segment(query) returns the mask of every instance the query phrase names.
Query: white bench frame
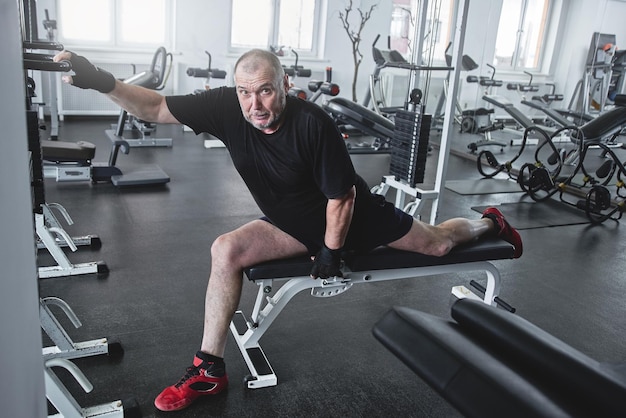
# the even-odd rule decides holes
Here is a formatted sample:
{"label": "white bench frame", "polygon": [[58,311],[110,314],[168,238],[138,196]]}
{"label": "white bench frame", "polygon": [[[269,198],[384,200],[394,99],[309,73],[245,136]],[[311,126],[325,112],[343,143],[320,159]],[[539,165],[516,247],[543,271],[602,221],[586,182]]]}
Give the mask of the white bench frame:
{"label": "white bench frame", "polygon": [[[489,305],[496,305],[495,299],[499,293],[501,285],[501,278],[498,270],[489,260],[464,263],[382,270],[357,271],[359,272],[344,271],[344,278],[336,277],[329,279],[313,279],[308,276],[258,279],[254,281],[259,287],[252,313],[248,318],[241,310],[236,311],[229,327],[250,372],[246,379],[247,388],[254,389],[278,385],[277,377],[260,345],[259,341],[292,298],[301,291],[311,288],[311,295],[317,297],[330,297],[338,295],[346,291],[356,284],[368,283],[454,273],[480,271],[486,273],[487,281],[484,297],[480,298],[464,286],[453,286],[452,293],[455,297],[478,299]],[[286,281],[272,296],[274,281]]]}

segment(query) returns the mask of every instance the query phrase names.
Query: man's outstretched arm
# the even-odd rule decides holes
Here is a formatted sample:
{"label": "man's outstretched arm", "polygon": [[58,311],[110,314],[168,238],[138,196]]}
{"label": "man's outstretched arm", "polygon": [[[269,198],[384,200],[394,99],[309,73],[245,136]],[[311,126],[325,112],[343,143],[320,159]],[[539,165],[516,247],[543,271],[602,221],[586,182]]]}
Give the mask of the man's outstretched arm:
{"label": "man's outstretched arm", "polygon": [[107,95],[111,100],[131,114],[144,121],[158,123],[180,123],[171,113],[168,108],[164,96],[155,91],[139,86],[124,83],[116,79],[112,74],[93,65],[86,58],[69,51],[63,51],[54,57],[54,62],[69,61],[72,65],[73,75],[62,76],[63,81],[83,89],[93,89]]}

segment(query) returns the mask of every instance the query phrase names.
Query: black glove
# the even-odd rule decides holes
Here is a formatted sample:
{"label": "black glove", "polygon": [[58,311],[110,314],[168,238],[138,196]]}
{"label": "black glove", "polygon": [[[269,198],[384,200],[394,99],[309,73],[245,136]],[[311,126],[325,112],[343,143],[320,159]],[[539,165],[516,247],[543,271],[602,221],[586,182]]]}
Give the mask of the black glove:
{"label": "black glove", "polygon": [[93,89],[103,93],[109,93],[115,88],[116,80],[112,74],[100,68],[96,67],[92,64],[84,57],[72,52],[70,61],[72,65],[72,70],[76,73],[72,77],[72,85],[84,89]]}
{"label": "black glove", "polygon": [[343,277],[340,267],[341,263],[341,249],[332,250],[324,245],[322,247],[315,257],[312,269],[310,274],[312,278],[321,278],[323,279],[331,277]]}

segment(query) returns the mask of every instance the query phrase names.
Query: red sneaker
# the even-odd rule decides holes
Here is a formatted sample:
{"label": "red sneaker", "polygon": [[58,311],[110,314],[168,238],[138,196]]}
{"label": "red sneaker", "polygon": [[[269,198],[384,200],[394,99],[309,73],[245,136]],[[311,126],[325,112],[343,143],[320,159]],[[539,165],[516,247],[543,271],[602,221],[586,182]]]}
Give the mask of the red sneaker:
{"label": "red sneaker", "polygon": [[193,365],[186,370],[186,374],[174,385],[166,388],[155,399],[154,403],[157,408],[162,411],[174,411],[186,408],[197,398],[204,395],[214,395],[220,392],[226,388],[228,384],[228,380],[223,361],[212,361],[207,358],[208,355],[202,352],[198,352],[194,358]]}
{"label": "red sneaker", "polygon": [[483,213],[483,218],[487,217],[493,221],[496,227],[497,235],[514,246],[514,258],[520,258],[523,252],[523,246],[521,237],[516,229],[511,226],[506,220],[501,212],[496,207],[488,207]]}

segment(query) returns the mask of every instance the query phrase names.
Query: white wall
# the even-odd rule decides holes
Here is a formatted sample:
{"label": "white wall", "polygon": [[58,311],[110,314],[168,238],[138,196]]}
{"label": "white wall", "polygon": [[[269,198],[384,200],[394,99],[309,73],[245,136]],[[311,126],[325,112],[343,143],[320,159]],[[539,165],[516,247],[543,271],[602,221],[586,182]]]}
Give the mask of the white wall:
{"label": "white wall", "polygon": [[[232,68],[238,56],[228,53],[228,39],[230,27],[230,4],[221,0],[193,1],[179,0],[176,19],[177,23],[176,43],[175,50],[182,54],[174,58],[183,68],[192,67],[206,67],[207,57],[204,51],[208,50],[212,56],[212,66],[228,71],[227,84],[232,78]],[[351,98],[351,87],[353,70],[351,44],[339,19],[339,12],[345,8],[345,0],[328,0],[327,14],[321,18],[325,21],[326,29],[323,46],[324,58],[319,60],[305,60],[301,58],[299,63],[313,70],[315,75],[322,77],[327,66],[333,66],[333,81],[339,84],[342,90],[340,95]],[[372,14],[362,33],[361,51],[364,56],[359,72],[360,76],[357,88],[358,99],[361,100],[367,88],[369,74],[373,71],[374,63],[371,53],[371,45],[378,33],[384,37],[388,34],[391,18],[391,1],[356,0],[353,5],[367,11],[372,4],[379,3]],[[201,87],[203,80],[189,78],[183,72],[178,79],[179,93],[189,92]],[[309,79],[296,80],[296,84],[306,88]],[[293,60],[287,57],[282,59],[286,66],[293,64]],[[225,83],[215,79],[211,84],[220,85]],[[354,9],[351,16],[356,17],[357,13]]]}
{"label": "white wall", "polygon": [[[535,81],[554,81],[558,92],[565,94],[567,103],[577,82],[582,76],[584,63],[592,33],[596,31],[615,33],[619,44],[626,46],[626,27],[623,23],[623,18],[626,14],[626,2],[613,0],[562,0],[564,17],[552,63],[543,75],[537,75]],[[233,65],[236,57],[227,53],[230,13],[229,3],[216,0],[198,1],[199,7],[191,0],[179,0],[177,12],[177,41],[175,50],[182,53],[175,59],[185,68],[189,66],[206,66],[205,49],[212,53],[214,66],[228,71],[231,79]],[[353,69],[351,44],[339,19],[339,11],[344,9],[346,2],[342,0],[328,0],[323,60],[313,61],[301,60],[302,64],[314,70],[315,74],[323,74],[325,66],[333,66],[333,80],[341,86],[341,96],[351,98],[351,89]],[[502,5],[502,0],[470,0],[464,53],[469,55],[481,66],[470,74],[489,75],[491,70],[484,64],[492,62],[495,46],[493,40],[496,36],[499,16]],[[389,31],[391,16],[391,1],[356,0],[353,5],[367,11],[372,4],[378,4],[362,33],[361,51],[364,57],[360,67],[356,98],[361,101],[368,86],[368,78],[374,67],[370,46],[378,33],[382,35],[379,47],[384,48],[384,39]],[[461,92],[461,104],[467,107],[481,105],[482,90],[474,84],[463,84]],[[194,80],[181,73],[178,79],[178,91],[182,93],[202,86],[202,80]],[[441,80],[446,73],[434,73],[428,101],[435,104],[440,93]],[[527,81],[527,75],[502,72],[496,77],[509,81]],[[508,93],[503,86],[498,92],[516,99],[515,93]],[[295,82],[305,88],[308,79],[299,80]],[[286,65],[293,64],[289,59],[283,59]],[[218,80],[214,80],[216,86],[224,83]]]}
{"label": "white wall", "polygon": [[[228,45],[230,25],[230,2],[219,0],[177,0],[175,45],[173,49],[176,66],[171,81],[176,92],[183,94],[203,87],[203,80],[187,77],[184,71],[188,67],[207,67],[206,49],[213,56],[212,66],[229,72],[226,80],[212,80],[211,87],[232,83],[232,67],[238,56],[228,53]],[[623,23],[623,18],[626,14],[626,2],[615,0],[555,0],[556,4],[563,4],[563,17],[552,64],[546,67],[544,75],[537,75],[536,81],[555,81],[558,92],[565,94],[567,103],[578,80],[582,77],[584,63],[592,33],[598,31],[617,34],[617,41],[626,47],[626,27]],[[339,11],[344,10],[346,0],[328,0],[327,10],[322,18],[326,26],[323,42],[323,58],[318,60],[300,60],[301,64],[313,70],[314,76],[323,77],[325,66],[333,67],[333,81],[339,84],[342,90],[340,96],[351,98],[351,89],[353,69],[351,44],[339,19]],[[490,70],[484,65],[492,61],[502,0],[470,0],[465,47],[464,52],[472,57],[481,66],[471,74],[480,75],[490,75]],[[374,67],[370,46],[377,34],[381,34],[380,47],[384,47],[384,40],[389,32],[391,16],[391,2],[387,0],[354,0],[354,8],[368,10],[373,3],[377,5],[362,33],[361,51],[364,57],[360,68],[357,89],[357,98],[361,102],[368,86],[368,78]],[[459,98],[464,108],[483,104],[480,98],[483,92],[475,85],[463,84]],[[89,58],[118,58],[128,61],[145,62],[151,58],[150,54],[135,56],[118,52],[85,51]],[[441,92],[441,82],[446,73],[434,73],[428,101],[435,104]],[[516,82],[529,80],[526,75],[502,72],[497,74],[497,78]],[[54,0],[38,0],[38,5],[42,17],[44,8],[54,9]],[[497,92],[517,99],[514,93],[510,93],[503,87]],[[296,79],[296,85],[306,88],[307,79]],[[282,59],[287,66],[294,61],[286,57]],[[357,13],[353,10],[352,17],[357,19]]]}

